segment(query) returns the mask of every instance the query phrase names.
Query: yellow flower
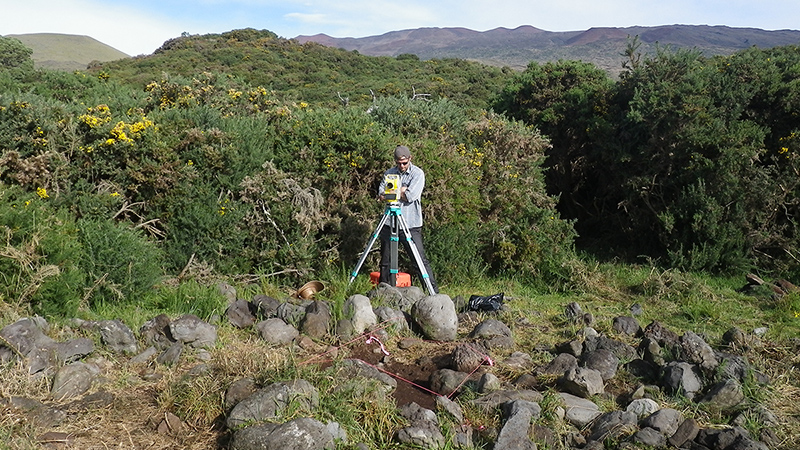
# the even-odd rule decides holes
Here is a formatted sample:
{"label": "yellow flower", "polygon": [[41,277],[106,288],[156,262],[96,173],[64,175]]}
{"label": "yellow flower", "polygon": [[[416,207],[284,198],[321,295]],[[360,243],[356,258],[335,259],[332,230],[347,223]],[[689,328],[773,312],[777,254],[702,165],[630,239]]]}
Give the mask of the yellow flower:
{"label": "yellow flower", "polygon": [[45,188],[40,187],[38,188],[37,189],[37,194],[40,198],[44,199],[49,197]]}
{"label": "yellow flower", "polygon": [[109,195],[112,197],[117,197],[121,195],[117,192],[114,192]]}

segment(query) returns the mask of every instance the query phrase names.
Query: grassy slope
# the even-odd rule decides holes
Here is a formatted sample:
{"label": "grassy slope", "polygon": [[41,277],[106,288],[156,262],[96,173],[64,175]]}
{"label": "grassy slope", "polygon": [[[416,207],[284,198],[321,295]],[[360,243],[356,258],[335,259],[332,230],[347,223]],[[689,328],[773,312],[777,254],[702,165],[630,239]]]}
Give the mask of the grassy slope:
{"label": "grassy slope", "polygon": [[130,57],[128,55],[88,36],[50,33],[37,33],[33,34],[10,35],[4,36],[18,39],[26,46],[33,50],[32,58],[37,68],[60,70],[84,70],[88,64],[94,61],[111,61]]}

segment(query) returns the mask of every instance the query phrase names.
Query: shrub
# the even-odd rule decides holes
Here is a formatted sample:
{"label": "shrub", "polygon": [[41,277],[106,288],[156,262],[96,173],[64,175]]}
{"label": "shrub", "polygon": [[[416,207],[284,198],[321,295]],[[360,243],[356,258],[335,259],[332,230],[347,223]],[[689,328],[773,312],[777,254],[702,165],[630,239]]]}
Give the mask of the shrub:
{"label": "shrub", "polygon": [[0,293],[3,297],[37,313],[58,316],[75,315],[82,301],[85,274],[78,264],[83,255],[83,249],[77,237],[78,231],[72,218],[66,211],[54,209],[50,204],[46,190],[42,189],[35,193],[27,192],[18,187],[0,185],[0,227],[4,240],[2,251],[0,255]]}
{"label": "shrub", "polygon": [[142,233],[123,224],[117,224],[110,220],[102,219],[85,218],[78,221],[79,239],[84,249],[84,256],[79,263],[87,275],[91,290],[87,296],[92,304],[102,302],[134,302],[159,281],[162,275],[163,256],[159,248],[144,237]]}

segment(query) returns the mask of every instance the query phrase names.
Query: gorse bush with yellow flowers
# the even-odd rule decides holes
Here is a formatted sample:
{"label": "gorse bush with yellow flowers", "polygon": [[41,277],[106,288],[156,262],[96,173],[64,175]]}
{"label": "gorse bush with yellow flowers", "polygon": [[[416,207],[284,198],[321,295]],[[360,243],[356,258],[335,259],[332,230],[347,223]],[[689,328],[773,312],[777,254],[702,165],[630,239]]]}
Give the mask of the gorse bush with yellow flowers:
{"label": "gorse bush with yellow flowers", "polygon": [[[0,182],[41,201],[35,190],[46,194],[48,210],[67,215],[76,247],[74,293],[59,303],[63,314],[101,302],[131,302],[166,275],[182,273],[192,262],[224,275],[265,274],[300,280],[316,273],[355,264],[384,210],[375,197],[381,172],[392,165],[391,150],[401,143],[413,148],[416,162],[426,170],[429,180],[424,200],[433,263],[442,268],[441,281],[491,269],[556,280],[564,276],[523,262],[534,253],[538,262],[556,258],[549,267],[564,267],[564,257],[571,257],[571,233],[554,233],[541,242],[518,243],[513,252],[503,243],[527,234],[532,219],[541,230],[550,229],[557,216],[542,189],[540,166],[546,141],[533,130],[514,125],[499,116],[464,109],[445,99],[424,101],[376,96],[369,108],[317,107],[307,102],[283,99],[274,91],[208,72],[193,78],[170,76],[149,82],[138,91],[119,86],[129,101],[114,96],[98,103],[99,93],[115,91],[114,76],[97,77],[92,82],[77,72],[78,95],[70,102],[29,93],[17,95],[0,94],[0,115],[5,120],[0,139],[5,148],[0,166]],[[515,196],[500,191],[523,186],[537,195]],[[566,252],[542,251],[557,242]],[[540,209],[533,219],[520,216]],[[38,308],[49,302],[31,301]],[[367,265],[378,264],[371,255]]]}

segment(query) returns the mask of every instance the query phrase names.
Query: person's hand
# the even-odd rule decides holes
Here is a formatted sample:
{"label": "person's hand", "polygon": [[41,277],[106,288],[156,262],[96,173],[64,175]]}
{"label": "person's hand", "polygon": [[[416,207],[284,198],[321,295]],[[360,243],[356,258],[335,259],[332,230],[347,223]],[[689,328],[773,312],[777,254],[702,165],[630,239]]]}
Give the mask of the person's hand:
{"label": "person's hand", "polygon": [[406,194],[407,187],[406,186],[402,186],[400,190],[400,199],[407,201]]}

